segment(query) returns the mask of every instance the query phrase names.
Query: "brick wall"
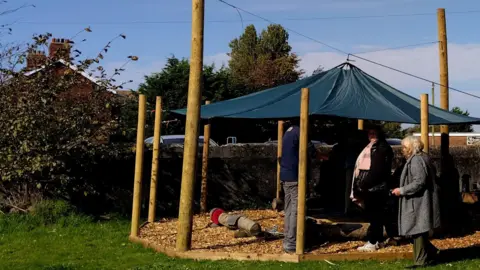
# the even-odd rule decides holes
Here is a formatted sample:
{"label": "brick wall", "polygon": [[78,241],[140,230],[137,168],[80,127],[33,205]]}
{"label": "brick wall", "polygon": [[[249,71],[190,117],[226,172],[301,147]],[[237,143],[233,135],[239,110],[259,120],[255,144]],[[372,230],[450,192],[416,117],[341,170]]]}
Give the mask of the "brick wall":
{"label": "brick wall", "polygon": [[[463,146],[467,145],[467,137],[465,136],[449,136],[450,147],[451,146]],[[430,136],[429,138],[429,142],[432,147],[434,145],[437,146],[441,144],[441,138],[440,136],[436,136],[434,137]]]}

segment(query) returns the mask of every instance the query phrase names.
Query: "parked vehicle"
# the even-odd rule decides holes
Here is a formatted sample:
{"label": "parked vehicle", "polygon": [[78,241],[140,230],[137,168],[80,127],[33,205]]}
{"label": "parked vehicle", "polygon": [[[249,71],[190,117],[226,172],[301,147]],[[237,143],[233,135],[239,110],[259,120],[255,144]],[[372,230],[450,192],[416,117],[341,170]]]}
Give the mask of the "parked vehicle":
{"label": "parked vehicle", "polygon": [[[160,137],[160,144],[167,145],[181,145],[183,146],[185,139],[185,135],[164,135]],[[153,141],[154,137],[150,137],[144,140],[145,144],[153,144]],[[200,146],[202,146],[204,142],[204,138],[203,136],[199,136],[198,142]],[[210,138],[209,142],[210,146],[218,146],[218,144]]]}
{"label": "parked vehicle", "polygon": [[402,140],[397,138],[390,138],[386,139],[387,143],[389,143],[389,145],[394,146],[402,145],[401,144]]}
{"label": "parked vehicle", "polygon": [[227,145],[230,144],[236,144],[237,142],[237,138],[232,136],[228,137],[227,138]]}

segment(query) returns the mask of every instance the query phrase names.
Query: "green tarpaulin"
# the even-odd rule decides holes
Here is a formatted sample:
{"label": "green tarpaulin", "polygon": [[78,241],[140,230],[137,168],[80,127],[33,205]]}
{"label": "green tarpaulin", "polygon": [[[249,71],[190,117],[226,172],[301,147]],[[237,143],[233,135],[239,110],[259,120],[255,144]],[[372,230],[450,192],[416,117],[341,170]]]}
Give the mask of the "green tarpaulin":
{"label": "green tarpaulin", "polygon": [[[299,116],[300,110],[300,97],[302,88],[310,88],[309,115],[324,115],[348,118],[416,124],[420,123],[420,101],[394,88],[364,72],[357,67],[349,63],[345,63],[325,72],[299,80],[295,82],[237,98],[201,106],[201,119],[224,118],[265,119],[285,119]],[[429,123],[434,125],[443,124],[474,123],[480,123],[480,119],[452,113],[430,105]],[[172,111],[178,114],[186,115],[186,109]]]}

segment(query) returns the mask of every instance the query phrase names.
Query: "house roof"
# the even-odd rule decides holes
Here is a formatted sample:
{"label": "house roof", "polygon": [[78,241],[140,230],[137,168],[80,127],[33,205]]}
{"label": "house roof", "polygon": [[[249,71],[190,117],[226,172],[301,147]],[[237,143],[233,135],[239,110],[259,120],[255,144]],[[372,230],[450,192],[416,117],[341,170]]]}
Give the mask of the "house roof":
{"label": "house roof", "polygon": [[[95,84],[100,86],[100,80],[90,75],[83,71],[80,71],[76,65],[73,65],[62,59],[60,59],[56,62],[59,63],[60,63],[78,73]],[[39,68],[25,73],[25,76],[30,76],[46,68],[43,66]],[[117,90],[111,89],[107,89],[107,91],[117,94]]]}
{"label": "house roof", "polygon": [[132,97],[135,95],[132,92],[132,90],[123,89],[121,90],[116,90],[117,94],[121,96],[128,97]]}
{"label": "house roof", "polygon": [[[221,118],[266,119],[286,119],[300,116],[300,97],[302,88],[309,88],[309,115],[319,115],[334,116],[353,119],[360,119],[415,124],[420,123],[420,101],[415,98],[404,93],[366,73],[359,68],[349,63],[344,63],[325,72],[320,73],[289,84],[279,86],[245,96],[201,106],[200,116],[202,119]],[[475,124],[480,123],[480,119],[457,114],[429,105],[429,123],[433,125],[467,123]],[[172,111],[175,113],[185,115],[187,111],[186,108]]]}

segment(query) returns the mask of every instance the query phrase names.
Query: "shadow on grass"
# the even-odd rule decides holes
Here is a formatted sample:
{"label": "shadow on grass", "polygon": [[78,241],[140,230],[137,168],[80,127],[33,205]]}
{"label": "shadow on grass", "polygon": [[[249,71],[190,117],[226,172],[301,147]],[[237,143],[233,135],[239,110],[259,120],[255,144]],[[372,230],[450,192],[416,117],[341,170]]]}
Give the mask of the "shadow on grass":
{"label": "shadow on grass", "polygon": [[442,250],[440,254],[441,259],[441,263],[450,263],[468,260],[480,259],[480,245],[475,245],[475,246],[464,248],[450,249],[446,250]]}

